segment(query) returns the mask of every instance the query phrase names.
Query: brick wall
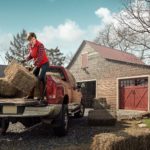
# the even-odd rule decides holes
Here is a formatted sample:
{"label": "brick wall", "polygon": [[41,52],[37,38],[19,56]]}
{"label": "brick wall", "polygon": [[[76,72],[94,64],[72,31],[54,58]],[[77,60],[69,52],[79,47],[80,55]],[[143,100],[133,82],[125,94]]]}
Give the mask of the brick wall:
{"label": "brick wall", "polygon": [[[117,96],[117,80],[115,79],[122,77],[138,76],[145,75],[150,75],[150,68],[142,66],[134,65],[125,63],[121,63],[113,61],[109,61],[105,60],[104,65],[99,68],[100,70],[102,69],[103,71],[101,78],[98,83],[100,84],[96,86],[98,86],[97,89],[98,94],[96,95],[99,97],[106,97],[108,103],[112,105],[111,106],[116,108]],[[104,67],[104,68],[100,68],[102,67]]]}

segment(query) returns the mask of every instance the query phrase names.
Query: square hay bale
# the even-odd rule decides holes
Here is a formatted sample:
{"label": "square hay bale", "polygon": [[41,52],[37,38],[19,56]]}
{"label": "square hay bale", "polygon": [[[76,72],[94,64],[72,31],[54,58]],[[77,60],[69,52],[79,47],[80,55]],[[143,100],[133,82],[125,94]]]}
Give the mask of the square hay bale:
{"label": "square hay bale", "polygon": [[129,129],[131,130],[126,130],[113,133],[103,133],[96,135],[93,139],[92,145],[91,146],[91,150],[102,150],[100,149],[107,150],[146,150],[150,149],[150,141],[149,143],[150,137],[150,131],[144,130],[146,131],[134,129]]}
{"label": "square hay bale", "polygon": [[110,105],[108,105],[106,98],[101,98],[103,97],[96,99],[93,100],[93,108],[96,109],[109,109],[110,107]]}
{"label": "square hay bale", "polygon": [[89,111],[88,116],[88,124],[94,126],[111,126],[115,125],[117,120],[116,117],[117,119],[116,115],[116,111],[114,110],[107,109],[103,109],[101,110],[93,110]]}
{"label": "square hay bale", "polygon": [[37,80],[35,76],[24,67],[20,64],[19,64],[15,61],[14,61],[5,69],[4,73],[5,71],[5,75],[9,83],[13,85],[16,88],[26,94],[29,94],[33,87],[34,87]]}
{"label": "square hay bale", "polygon": [[0,78],[0,97],[13,97],[17,95],[19,91],[8,82],[7,78]]}

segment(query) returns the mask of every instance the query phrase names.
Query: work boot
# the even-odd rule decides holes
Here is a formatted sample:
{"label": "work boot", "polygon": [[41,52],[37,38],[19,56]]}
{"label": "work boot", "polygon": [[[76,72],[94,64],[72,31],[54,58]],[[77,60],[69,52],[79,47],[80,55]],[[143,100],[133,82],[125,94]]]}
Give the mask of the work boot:
{"label": "work boot", "polygon": [[27,95],[29,96],[25,96],[24,99],[34,99],[34,96],[33,96]]}
{"label": "work boot", "polygon": [[47,104],[47,100],[41,100],[38,102],[42,103]]}

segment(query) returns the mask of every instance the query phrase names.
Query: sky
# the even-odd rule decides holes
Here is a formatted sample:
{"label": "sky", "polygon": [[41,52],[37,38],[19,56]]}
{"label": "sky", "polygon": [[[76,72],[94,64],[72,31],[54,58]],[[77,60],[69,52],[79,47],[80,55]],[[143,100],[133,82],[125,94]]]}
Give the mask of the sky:
{"label": "sky", "polygon": [[75,53],[83,40],[88,40],[92,41],[98,35],[98,31],[102,30],[105,26],[113,20],[113,16],[121,11],[123,7],[122,0],[0,0],[0,64],[5,64],[6,62],[4,58],[6,52],[9,48],[10,42],[13,38],[13,36],[21,32],[23,28],[28,32],[35,32],[37,35],[39,41],[43,42],[46,48],[55,48],[57,47],[66,55]]}

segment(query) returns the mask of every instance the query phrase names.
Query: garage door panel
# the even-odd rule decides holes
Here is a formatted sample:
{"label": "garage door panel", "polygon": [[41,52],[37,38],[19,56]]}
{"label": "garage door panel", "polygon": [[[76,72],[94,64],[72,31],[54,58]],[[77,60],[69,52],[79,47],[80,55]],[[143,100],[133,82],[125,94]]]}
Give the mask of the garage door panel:
{"label": "garage door panel", "polygon": [[123,108],[130,109],[128,108],[133,107],[134,103],[133,105],[134,101],[132,100],[134,100],[133,96],[135,95],[132,94],[132,90],[129,89],[131,88],[122,88],[121,91],[121,98],[123,101],[121,103],[121,108]]}
{"label": "garage door panel", "polygon": [[135,108],[139,109],[140,110],[148,110],[146,109],[148,105],[148,88],[146,87],[139,87],[141,88],[136,88],[135,91],[136,92],[135,95]]}
{"label": "garage door panel", "polygon": [[[119,86],[119,92],[120,90],[119,94],[120,102],[119,101],[120,107],[121,109],[138,110],[148,110],[148,89],[147,82],[144,82],[149,80],[146,78],[141,79],[143,80],[139,79],[128,79],[131,80],[129,81],[126,80],[125,82],[123,80],[123,83],[127,83],[126,85],[122,84],[122,82]],[[131,81],[132,81],[131,84],[132,83],[130,86],[130,82]],[[140,82],[137,82],[138,81]]]}
{"label": "garage door panel", "polygon": [[125,88],[125,94],[124,92],[125,96],[124,103],[125,108],[128,108],[133,107],[134,103],[134,98],[133,91],[129,88]]}

